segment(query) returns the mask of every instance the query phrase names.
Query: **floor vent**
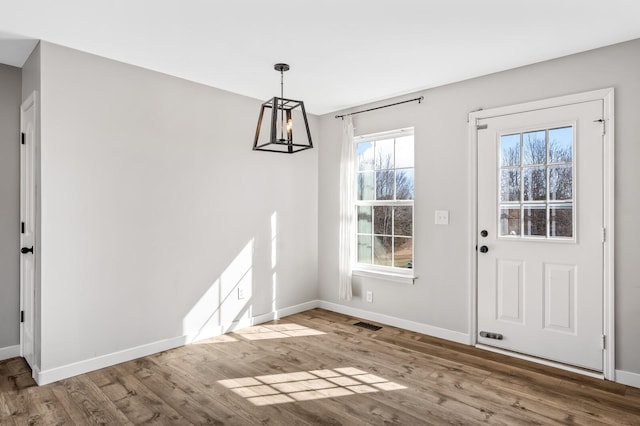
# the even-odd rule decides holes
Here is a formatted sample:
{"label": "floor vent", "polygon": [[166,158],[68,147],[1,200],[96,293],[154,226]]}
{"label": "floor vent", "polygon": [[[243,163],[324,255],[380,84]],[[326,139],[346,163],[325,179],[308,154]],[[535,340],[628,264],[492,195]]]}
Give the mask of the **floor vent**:
{"label": "floor vent", "polygon": [[382,327],[367,323],[363,322],[358,322],[353,325],[375,331],[376,331],[380,330]]}

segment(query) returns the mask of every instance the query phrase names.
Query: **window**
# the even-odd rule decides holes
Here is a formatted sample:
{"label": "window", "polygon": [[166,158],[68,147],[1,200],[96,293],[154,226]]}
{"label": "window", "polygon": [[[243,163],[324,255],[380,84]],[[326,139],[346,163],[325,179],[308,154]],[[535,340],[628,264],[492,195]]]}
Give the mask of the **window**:
{"label": "window", "polygon": [[358,269],[364,269],[410,274],[413,264],[414,152],[414,141],[413,128],[385,133],[356,137],[356,189],[355,193],[356,227],[356,264]]}
{"label": "window", "polygon": [[500,136],[499,201],[498,229],[501,237],[524,238],[572,239],[574,235],[574,214],[573,201],[574,187],[573,170],[574,148],[573,143],[574,135],[573,126],[567,126],[505,135]]}

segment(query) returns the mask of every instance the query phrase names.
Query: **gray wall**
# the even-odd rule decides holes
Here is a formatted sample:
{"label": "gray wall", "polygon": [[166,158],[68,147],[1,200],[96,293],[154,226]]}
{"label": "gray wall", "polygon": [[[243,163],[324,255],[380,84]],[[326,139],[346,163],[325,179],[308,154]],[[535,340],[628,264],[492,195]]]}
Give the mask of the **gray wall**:
{"label": "gray wall", "polygon": [[[41,195],[42,371],[155,342],[223,327],[233,322],[317,299],[317,150],[309,150],[292,156],[251,151],[253,136],[261,101],[241,96],[44,42],[40,44],[41,66]],[[243,285],[247,298],[239,300],[236,289]],[[318,130],[317,118],[312,118],[312,129]]]}
{"label": "gray wall", "polygon": [[[425,91],[425,102],[421,105],[411,104],[355,116],[356,135],[411,126],[415,126],[416,177],[415,226],[415,270],[419,278],[414,286],[370,279],[356,279],[354,285],[357,297],[350,302],[338,301],[338,238],[339,170],[341,123],[332,113],[321,117],[321,142],[319,149],[319,276],[320,299],[457,332],[468,333],[469,221],[469,145],[467,115],[472,110],[495,107],[609,87],[615,87],[616,201],[616,260],[615,264],[616,318],[616,369],[640,374],[640,326],[640,266],[637,246],[640,224],[636,214],[640,208],[640,179],[637,162],[640,157],[640,40],[620,44]],[[451,210],[451,223],[447,226],[434,226],[434,211],[438,209]],[[364,303],[360,294],[366,289],[374,291],[374,304]]]}
{"label": "gray wall", "polygon": [[19,344],[19,254],[20,182],[20,148],[19,144],[20,122],[21,88],[21,70],[11,66],[0,64],[0,349]]}

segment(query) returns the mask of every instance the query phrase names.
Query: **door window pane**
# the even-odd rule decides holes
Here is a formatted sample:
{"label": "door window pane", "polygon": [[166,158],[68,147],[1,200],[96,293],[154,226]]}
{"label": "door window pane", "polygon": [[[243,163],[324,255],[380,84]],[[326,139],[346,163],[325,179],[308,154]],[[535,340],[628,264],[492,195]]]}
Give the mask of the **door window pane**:
{"label": "door window pane", "polygon": [[531,201],[546,200],[546,171],[545,167],[528,167],[523,169],[524,180],[523,184],[524,188],[524,201]]}
{"label": "door window pane", "polygon": [[546,163],[546,131],[542,130],[543,131],[538,131],[523,133],[523,163],[527,165],[537,165]]}
{"label": "door window pane", "polygon": [[546,217],[546,206],[525,206],[523,209],[524,216],[523,231],[524,236],[546,236],[546,226],[547,222]]}
{"label": "door window pane", "polygon": [[412,238],[396,237],[394,239],[394,267],[406,268],[411,269],[413,264],[413,255]]}
{"label": "door window pane", "polygon": [[505,135],[501,136],[500,141],[500,166],[516,166],[520,165],[520,134],[516,134],[514,135]]}
{"label": "door window pane", "polygon": [[549,200],[571,200],[572,198],[573,184],[572,165],[566,165],[564,166],[551,166],[549,176]]}
{"label": "door window pane", "polygon": [[520,223],[520,207],[515,208],[503,207],[500,210],[500,217],[499,228],[500,236],[520,236],[520,232],[521,228]]}
{"label": "door window pane", "polygon": [[500,202],[516,201],[520,201],[520,169],[508,169],[500,172]]}
{"label": "door window pane", "polygon": [[558,128],[549,130],[549,163],[566,162],[572,162],[573,158],[573,129],[570,125],[569,127]]}
{"label": "door window pane", "polygon": [[559,127],[500,136],[499,155],[499,179],[498,196],[500,205],[498,209],[498,222],[499,236],[524,237],[573,238],[575,215],[572,202],[574,191],[573,166],[574,154],[574,130],[572,126]]}
{"label": "door window pane", "polygon": [[549,212],[550,218],[550,236],[555,237],[573,237],[573,208],[572,204],[564,204],[562,205],[552,205]]}

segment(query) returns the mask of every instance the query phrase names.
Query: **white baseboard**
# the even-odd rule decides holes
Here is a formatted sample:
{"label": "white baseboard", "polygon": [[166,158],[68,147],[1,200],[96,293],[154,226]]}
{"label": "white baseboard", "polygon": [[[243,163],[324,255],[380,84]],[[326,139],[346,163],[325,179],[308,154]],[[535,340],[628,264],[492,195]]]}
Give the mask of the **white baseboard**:
{"label": "white baseboard", "polygon": [[638,388],[640,388],[640,374],[626,371],[622,370],[615,370],[615,381],[619,383]]}
{"label": "white baseboard", "polygon": [[13,345],[15,346],[10,346],[2,348],[0,348],[0,361],[20,356],[20,345]]}
{"label": "white baseboard", "polygon": [[280,319],[287,316],[302,312],[316,308],[320,307],[321,301],[317,300],[312,301],[297,305],[280,309],[276,311],[276,319]]}
{"label": "white baseboard", "polygon": [[[34,379],[39,385],[43,385],[81,374],[153,354],[182,346],[194,342],[217,336],[237,329],[259,324],[318,307],[318,300],[280,309],[276,311],[256,316],[220,326],[210,327],[191,334],[154,342],[66,365],[41,371],[33,371]],[[8,358],[19,355],[19,346],[0,349],[0,360],[5,350],[9,354]],[[14,355],[11,350],[18,348]]]}
{"label": "white baseboard", "polygon": [[188,336],[180,336],[174,338],[162,340],[112,353],[50,369],[43,370],[37,373],[34,378],[38,385],[43,385],[81,374],[96,370],[138,358],[178,347],[187,344]]}
{"label": "white baseboard", "polygon": [[469,334],[454,331],[412,321],[347,306],[325,301],[319,301],[319,307],[325,309],[335,312],[384,324],[444,339],[464,344],[471,344],[471,338]]}

